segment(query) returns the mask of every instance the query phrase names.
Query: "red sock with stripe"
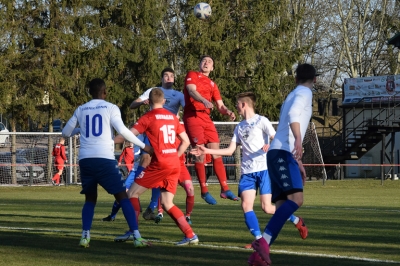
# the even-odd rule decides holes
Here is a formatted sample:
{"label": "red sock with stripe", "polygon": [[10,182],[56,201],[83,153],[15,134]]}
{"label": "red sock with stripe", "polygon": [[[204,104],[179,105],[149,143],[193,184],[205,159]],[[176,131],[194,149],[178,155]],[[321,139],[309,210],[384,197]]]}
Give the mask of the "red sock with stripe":
{"label": "red sock with stripe", "polygon": [[167,211],[167,212],[170,216],[175,222],[179,228],[185,235],[186,238],[193,238],[195,234],[194,233],[192,229],[186,220],[185,216],[184,216],[182,211],[176,206],[174,204],[174,206]]}
{"label": "red sock with stripe", "polygon": [[187,195],[186,200],[186,216],[187,216],[191,217],[190,216],[193,210],[194,206],[194,196],[191,196]]}
{"label": "red sock with stripe", "polygon": [[133,197],[129,199],[133,207],[135,212],[136,219],[138,222],[138,218],[140,213],[140,203],[138,198]]}
{"label": "red sock with stripe", "polygon": [[196,162],[195,164],[195,168],[196,174],[198,178],[200,185],[202,195],[208,192],[208,189],[206,185],[206,176],[205,167],[204,163],[200,162]]}

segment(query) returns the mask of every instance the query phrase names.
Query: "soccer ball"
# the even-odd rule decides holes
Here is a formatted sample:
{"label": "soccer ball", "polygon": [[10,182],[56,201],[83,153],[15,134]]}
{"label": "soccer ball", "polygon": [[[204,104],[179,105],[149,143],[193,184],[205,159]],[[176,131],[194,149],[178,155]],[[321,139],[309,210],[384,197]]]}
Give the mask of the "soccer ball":
{"label": "soccer ball", "polygon": [[196,5],[194,8],[194,13],[196,17],[202,20],[206,20],[207,19],[211,16],[211,11],[212,13],[211,7],[209,4],[202,2],[197,4]]}

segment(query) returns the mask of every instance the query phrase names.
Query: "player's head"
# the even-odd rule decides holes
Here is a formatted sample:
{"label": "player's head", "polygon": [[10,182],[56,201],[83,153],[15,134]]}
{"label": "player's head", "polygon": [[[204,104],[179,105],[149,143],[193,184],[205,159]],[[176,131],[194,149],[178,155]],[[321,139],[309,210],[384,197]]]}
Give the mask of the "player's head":
{"label": "player's head", "polygon": [[149,98],[149,102],[151,106],[157,105],[161,105],[161,107],[164,103],[165,102],[164,93],[161,88],[154,88],[150,91]]}
{"label": "player's head", "polygon": [[105,99],[106,95],[106,86],[105,81],[99,78],[94,78],[96,79],[91,80],[88,85],[89,89],[89,93],[92,97],[94,99]]}
{"label": "player's head", "polygon": [[65,139],[62,137],[59,139],[59,143],[64,144],[65,143]]}
{"label": "player's head", "polygon": [[242,92],[244,93],[239,93],[236,97],[237,100],[236,107],[240,115],[243,115],[242,112],[246,106],[250,107],[250,108],[254,109],[256,104],[256,95],[252,92]]}
{"label": "player's head", "polygon": [[310,64],[305,63],[303,64],[299,64],[295,71],[296,73],[296,81],[298,84],[311,83],[309,82],[315,83],[316,81],[316,76],[318,76],[316,69]]}
{"label": "player's head", "polygon": [[214,62],[213,58],[209,55],[202,55],[200,59],[199,68],[200,72],[207,76],[208,76],[210,72],[214,70]]}
{"label": "player's head", "polygon": [[174,83],[174,77],[175,73],[173,69],[169,67],[165,68],[164,68],[161,73],[161,78],[162,86],[164,89],[168,89],[172,88],[172,87]]}

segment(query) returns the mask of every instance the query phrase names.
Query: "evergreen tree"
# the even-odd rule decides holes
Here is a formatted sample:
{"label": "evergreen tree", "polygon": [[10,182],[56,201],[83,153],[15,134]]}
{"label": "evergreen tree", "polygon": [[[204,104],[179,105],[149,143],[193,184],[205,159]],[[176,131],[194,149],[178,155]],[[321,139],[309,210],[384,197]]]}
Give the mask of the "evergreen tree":
{"label": "evergreen tree", "polygon": [[[274,120],[278,119],[279,111],[276,104],[282,102],[283,98],[282,89],[288,86],[293,87],[293,77],[285,77],[285,71],[291,68],[301,55],[302,51],[292,47],[290,42],[285,40],[290,39],[295,29],[296,19],[291,16],[285,3],[278,1],[260,1],[252,0],[224,1],[212,1],[213,13],[209,21],[203,21],[194,17],[191,9],[195,5],[194,1],[189,1],[184,17],[184,33],[178,49],[181,53],[182,69],[198,69],[199,57],[203,54],[210,54],[214,59],[215,69],[211,75],[220,88],[224,103],[234,110],[236,93],[250,90],[255,92],[258,98],[258,112]],[[223,119],[215,110],[213,113],[214,119]]]}

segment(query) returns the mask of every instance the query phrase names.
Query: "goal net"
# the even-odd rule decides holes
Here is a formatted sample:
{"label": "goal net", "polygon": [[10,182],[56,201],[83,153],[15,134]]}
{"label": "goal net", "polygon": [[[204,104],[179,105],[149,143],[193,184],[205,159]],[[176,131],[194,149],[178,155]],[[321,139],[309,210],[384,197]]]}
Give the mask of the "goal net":
{"label": "goal net", "polygon": [[[316,132],[314,123],[311,122],[306,132],[303,142],[304,153],[302,161],[305,166],[306,173],[309,180],[314,179],[322,179],[326,180],[327,177],[319,144],[318,137]],[[241,158],[240,149],[239,147],[232,156],[224,156],[223,160],[225,167],[228,181],[232,183],[238,182],[241,174],[240,167]],[[238,122],[214,122],[219,135],[220,141],[220,148],[225,148],[229,146],[232,138],[234,129]],[[219,182],[212,167],[212,163],[208,163],[206,167],[207,182],[212,183]],[[197,181],[196,175],[193,164],[192,165],[193,159],[188,155],[189,160],[187,165],[194,181]],[[271,122],[276,130],[279,122]]]}
{"label": "goal net", "polygon": [[[26,185],[45,184],[51,183],[51,179],[58,170],[55,167],[52,153],[54,145],[58,143],[62,133],[25,132],[9,132],[0,134],[5,136],[6,141],[0,143],[0,184]],[[79,142],[79,138],[73,137],[65,140],[66,152],[69,161],[65,165],[61,179],[65,182],[68,178],[70,184],[79,182],[79,167],[77,167],[77,159]]]}

